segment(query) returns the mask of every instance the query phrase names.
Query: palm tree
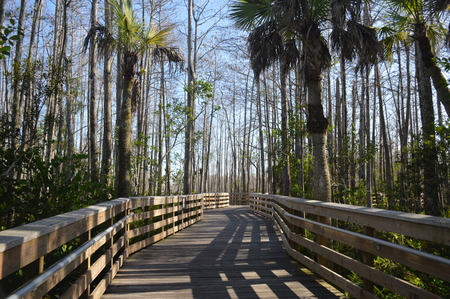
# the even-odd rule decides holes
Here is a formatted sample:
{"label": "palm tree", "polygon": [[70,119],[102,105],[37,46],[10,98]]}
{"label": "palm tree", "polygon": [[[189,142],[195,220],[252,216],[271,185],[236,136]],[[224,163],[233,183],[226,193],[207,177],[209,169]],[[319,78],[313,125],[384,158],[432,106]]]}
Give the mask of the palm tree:
{"label": "palm tree", "polygon": [[[439,5],[438,1],[408,0],[404,1],[390,0],[389,3],[391,5],[390,16],[393,23],[388,25],[393,33],[405,33],[409,35],[415,43],[416,49],[416,71],[417,75],[422,128],[423,143],[425,149],[423,155],[423,187],[425,210],[426,214],[431,215],[440,216],[442,205],[439,198],[439,180],[437,167],[438,163],[438,159],[435,144],[435,121],[431,86],[430,79],[435,88],[438,100],[443,104],[448,114],[450,111],[450,91],[446,80],[436,62],[434,54],[432,50],[436,41],[439,36],[443,36],[443,29],[440,23],[436,21],[439,15],[439,10],[446,6]],[[428,6],[434,1],[437,7]],[[384,33],[390,33],[384,27]]]}
{"label": "palm tree", "polygon": [[[302,44],[300,56],[302,60],[303,71],[308,94],[308,112],[307,127],[313,143],[313,152],[315,160],[314,171],[314,199],[325,201],[331,201],[331,182],[326,151],[326,135],[329,121],[325,118],[322,103],[322,73],[329,67],[331,59],[330,50],[334,49],[339,51],[345,58],[351,60],[359,53],[359,67],[363,68],[372,63],[377,61],[382,54],[382,45],[377,41],[375,30],[358,23],[360,5],[365,1],[336,1],[280,0],[276,1],[266,0],[240,0],[233,5],[232,16],[239,28],[250,30],[270,21],[276,20],[279,32],[286,36],[290,36]],[[324,34],[331,24],[332,28],[331,35],[332,44],[328,46]]]}
{"label": "palm tree", "polygon": [[118,170],[116,180],[117,186],[116,193],[117,197],[130,197],[131,157],[132,123],[133,113],[133,107],[138,95],[136,91],[137,81],[137,66],[140,56],[145,52],[159,46],[165,46],[170,32],[171,28],[167,28],[160,30],[152,26],[146,26],[142,21],[138,19],[134,12],[131,0],[123,0],[121,5],[117,0],[109,0],[112,9],[113,21],[111,28],[108,28],[99,24],[91,28],[85,40],[85,46],[86,48],[92,35],[96,35],[100,44],[100,48],[104,51],[109,48],[115,49],[121,56],[120,70],[122,74],[122,101],[120,109],[120,122],[118,128]]}
{"label": "palm tree", "polygon": [[421,54],[421,59],[424,66],[427,70],[436,91],[438,101],[442,103],[446,111],[448,116],[450,116],[450,89],[441,69],[437,63],[435,55],[433,51],[436,40],[438,36],[443,34],[443,29],[439,21],[440,12],[447,10],[449,2],[445,0],[436,0],[432,1],[422,0],[389,0],[388,2],[391,6],[391,14],[397,28],[410,31],[412,38],[416,41]]}

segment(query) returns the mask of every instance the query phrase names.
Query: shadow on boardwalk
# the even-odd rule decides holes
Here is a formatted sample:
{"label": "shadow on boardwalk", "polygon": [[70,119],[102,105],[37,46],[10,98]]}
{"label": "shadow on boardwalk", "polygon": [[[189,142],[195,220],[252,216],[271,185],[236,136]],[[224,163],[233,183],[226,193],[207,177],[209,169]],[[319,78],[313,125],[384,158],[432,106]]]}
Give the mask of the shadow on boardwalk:
{"label": "shadow on boardwalk", "polygon": [[225,298],[343,298],[344,296],[335,289],[300,270],[299,266],[285,252],[271,222],[264,218],[250,213],[248,207],[239,206],[206,211],[203,221],[131,256],[125,263],[103,297],[104,299],[127,298],[133,299],[146,298],[175,298],[179,299],[198,298],[218,299]]}

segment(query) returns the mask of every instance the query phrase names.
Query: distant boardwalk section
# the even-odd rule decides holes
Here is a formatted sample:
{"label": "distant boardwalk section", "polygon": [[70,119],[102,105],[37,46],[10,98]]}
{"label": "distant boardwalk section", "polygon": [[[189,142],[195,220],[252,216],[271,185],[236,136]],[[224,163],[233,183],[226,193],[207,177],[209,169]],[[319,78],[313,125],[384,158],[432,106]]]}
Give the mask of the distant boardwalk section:
{"label": "distant boardwalk section", "polygon": [[344,298],[341,293],[329,285],[302,271],[299,264],[293,261],[286,253],[271,221],[250,212],[248,207],[235,206],[206,211],[202,221],[160,242],[142,250],[129,257],[121,268],[102,298],[106,299],[127,298],[175,298],[179,299],[198,298],[284,298]]}

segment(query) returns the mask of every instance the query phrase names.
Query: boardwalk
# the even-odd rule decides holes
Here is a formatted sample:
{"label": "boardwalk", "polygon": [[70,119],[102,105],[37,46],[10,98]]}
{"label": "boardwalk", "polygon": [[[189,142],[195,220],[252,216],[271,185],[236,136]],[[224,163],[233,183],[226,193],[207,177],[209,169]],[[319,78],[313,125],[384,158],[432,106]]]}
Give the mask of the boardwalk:
{"label": "boardwalk", "polygon": [[198,298],[218,299],[227,298],[343,298],[342,294],[335,289],[301,270],[299,265],[288,257],[270,221],[249,212],[248,207],[231,207],[206,211],[203,221],[131,256],[125,263],[102,298],[108,299],[128,298],[132,299],[147,298],[175,298],[179,299]]}

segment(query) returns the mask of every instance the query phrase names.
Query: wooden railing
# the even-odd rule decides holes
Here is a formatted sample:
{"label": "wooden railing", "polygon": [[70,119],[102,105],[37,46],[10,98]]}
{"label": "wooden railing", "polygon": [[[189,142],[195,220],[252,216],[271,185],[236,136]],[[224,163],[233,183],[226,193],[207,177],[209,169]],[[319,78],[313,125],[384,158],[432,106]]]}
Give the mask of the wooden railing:
{"label": "wooden railing", "polygon": [[241,193],[230,193],[230,205],[249,205],[249,193],[239,192]]}
{"label": "wooden railing", "polygon": [[[290,256],[317,274],[355,298],[379,298],[373,294],[376,286],[380,289],[384,288],[406,298],[442,298],[437,295],[423,289],[409,282],[382,271],[376,264],[377,258],[394,265],[402,265],[414,276],[413,271],[419,271],[431,276],[430,281],[434,278],[442,280],[449,286],[450,280],[450,259],[438,256],[440,254],[449,254],[450,238],[450,219],[333,203],[271,195],[250,194],[250,208],[254,212],[272,219],[280,231],[283,242]],[[388,239],[383,239],[382,235],[394,238],[414,239],[415,244],[428,244],[437,255],[397,244]],[[362,287],[334,271],[335,268],[344,268],[349,273],[357,274],[363,281]],[[353,254],[334,251],[335,247],[345,248],[346,245]],[[306,252],[313,253],[313,257],[307,256]],[[325,242],[315,242],[315,240],[325,240]]]}
{"label": "wooden railing", "polygon": [[204,203],[203,205],[205,210],[209,209],[213,209],[227,207],[230,205],[230,193],[203,193],[203,199]]}
{"label": "wooden railing", "polygon": [[221,198],[220,204],[215,207],[229,205],[223,193],[218,196],[208,195],[205,200],[203,195],[121,198],[49,218],[12,229],[0,232],[0,298],[41,298],[48,294],[56,293],[62,294],[61,298],[100,298],[124,261],[129,255],[201,220],[203,216],[203,204],[211,206],[211,196],[215,199]]}
{"label": "wooden railing", "polygon": [[[380,236],[385,235],[428,242],[436,248],[435,253],[450,247],[450,219],[405,213],[272,195],[240,193],[209,193],[196,195],[157,197],[141,197],[117,199],[0,232],[0,298],[40,298],[53,293],[63,294],[58,298],[100,298],[125,260],[129,255],[201,220],[205,209],[225,207],[231,204],[250,205],[251,211],[272,219],[280,231],[285,246],[289,255],[320,276],[355,298],[377,298],[374,294],[374,286],[387,289],[406,298],[441,298],[436,295],[382,270],[376,264],[377,257],[424,273],[450,283],[450,260],[436,255],[399,245]],[[359,276],[365,282],[361,286],[336,272],[337,267]],[[354,254],[345,254],[332,248],[347,246]]]}

